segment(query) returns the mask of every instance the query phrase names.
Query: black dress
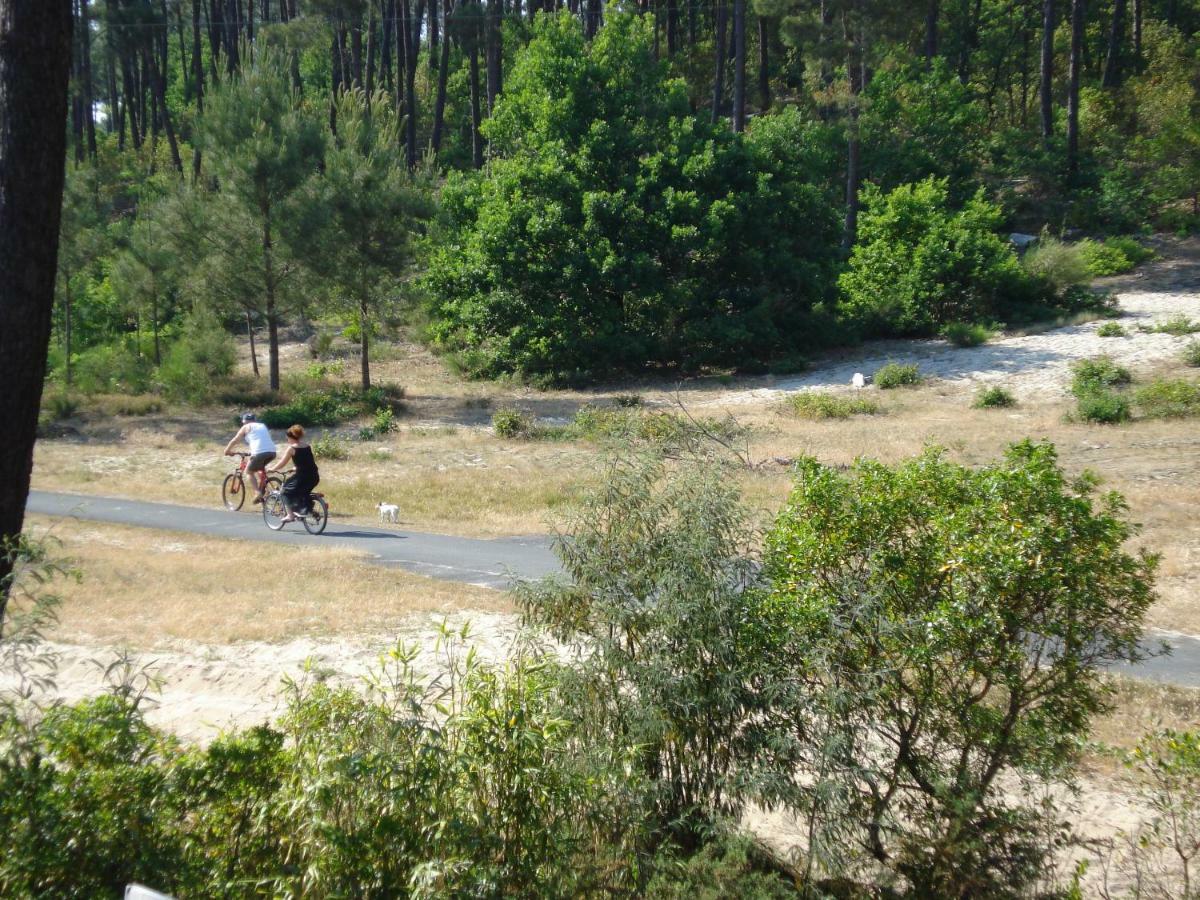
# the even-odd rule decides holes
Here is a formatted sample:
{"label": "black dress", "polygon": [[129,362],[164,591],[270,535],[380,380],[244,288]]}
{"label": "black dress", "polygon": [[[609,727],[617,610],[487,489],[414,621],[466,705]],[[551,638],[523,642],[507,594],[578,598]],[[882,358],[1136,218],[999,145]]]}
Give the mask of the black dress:
{"label": "black dress", "polygon": [[311,505],[310,493],[319,483],[319,473],[311,447],[307,446],[296,446],[292,459],[295,471],[283,484],[281,491],[285,504],[289,510],[299,513],[306,512]]}

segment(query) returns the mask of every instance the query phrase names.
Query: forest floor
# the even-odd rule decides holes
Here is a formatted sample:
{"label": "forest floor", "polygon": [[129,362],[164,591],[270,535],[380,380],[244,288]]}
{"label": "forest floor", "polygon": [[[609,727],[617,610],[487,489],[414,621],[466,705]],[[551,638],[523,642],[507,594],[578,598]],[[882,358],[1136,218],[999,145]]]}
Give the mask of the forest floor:
{"label": "forest floor", "polygon": [[[1200,241],[1169,241],[1160,246],[1164,258],[1102,285],[1118,296],[1128,337],[1100,338],[1096,321],[1031,334],[1002,336],[976,348],[957,348],[938,340],[873,343],[817,362],[809,372],[794,377],[706,378],[681,383],[629,382],[593,391],[538,391],[514,385],[464,382],[416,344],[382,346],[374,378],[406,387],[406,411],[395,434],[360,444],[356,427],[332,430],[347,439],[348,459],[322,461],[322,481],[338,521],[376,524],[375,504],[392,501],[402,508],[398,529],[484,536],[542,534],[596,474],[602,450],[588,441],[503,441],[490,428],[491,413],[501,406],[519,406],[545,422],[566,423],[583,404],[608,404],[616,395],[638,393],[648,407],[685,407],[695,415],[732,415],[753,430],[748,453],[762,465],[741,476],[746,495],[767,520],[781,506],[791,485],[787,466],[772,462],[809,454],[829,464],[846,464],[863,455],[893,462],[938,444],[954,459],[974,466],[995,459],[1009,443],[1028,437],[1053,441],[1068,472],[1097,472],[1104,488],[1122,492],[1142,530],[1136,542],[1162,554],[1156,603],[1147,622],[1158,629],[1200,636],[1200,432],[1194,421],[1144,420],[1113,428],[1070,421],[1069,366],[1074,360],[1106,354],[1133,369],[1137,378],[1190,376],[1178,358],[1189,338],[1137,330],[1181,314],[1200,319]],[[444,620],[457,629],[468,621],[484,658],[503,659],[519,636],[509,599],[497,592],[366,566],[351,553],[319,547],[288,551],[285,571],[259,548],[219,539],[32,517],[31,532],[53,534],[85,574],[81,584],[63,583],[61,623],[51,637],[61,657],[57,686],[67,699],[92,693],[102,684],[93,661],[109,661],[117,647],[133,647],[140,663],[152,663],[162,685],[153,720],[191,739],[205,740],[225,728],[262,722],[280,710],[282,679],[307,661],[349,679],[364,673],[400,638],[432,652]],[[85,408],[59,439],[39,441],[35,454],[34,487],[214,507],[228,462],[219,455],[233,428],[233,410],[170,410],[141,418],[103,415]],[[879,415],[820,421],[798,420],[783,403],[789,392],[818,389],[849,393],[852,373],[870,374],[886,361],[917,362],[927,381],[911,389],[863,392],[881,405]],[[1123,745],[1157,724],[1194,725],[1200,717],[1200,691],[1121,682],[1122,704],[1099,728],[1099,737]],[[1137,806],[1109,789],[1104,761],[1098,758],[1077,820],[1089,834],[1111,836],[1137,821]],[[970,405],[982,384],[1000,384],[1019,397],[1015,408],[983,411]],[[752,821],[781,847],[797,845],[799,825],[763,814]],[[302,372],[312,361],[304,344],[284,347],[284,372]]]}

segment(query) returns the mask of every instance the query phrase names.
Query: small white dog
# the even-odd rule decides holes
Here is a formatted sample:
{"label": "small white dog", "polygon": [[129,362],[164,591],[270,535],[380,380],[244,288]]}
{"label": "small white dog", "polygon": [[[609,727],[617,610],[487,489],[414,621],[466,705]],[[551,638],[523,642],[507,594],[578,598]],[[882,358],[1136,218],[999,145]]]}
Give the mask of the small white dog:
{"label": "small white dog", "polygon": [[377,506],[381,523],[388,522],[393,523],[397,523],[399,510],[398,505],[380,502]]}

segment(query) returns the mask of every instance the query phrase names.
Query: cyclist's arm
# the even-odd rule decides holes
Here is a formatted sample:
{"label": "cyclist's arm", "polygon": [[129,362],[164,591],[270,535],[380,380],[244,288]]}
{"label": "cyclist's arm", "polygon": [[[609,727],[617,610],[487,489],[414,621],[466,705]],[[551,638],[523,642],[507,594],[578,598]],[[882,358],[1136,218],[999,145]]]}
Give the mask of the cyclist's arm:
{"label": "cyclist's arm", "polygon": [[224,455],[232,455],[233,449],[244,436],[248,426],[243,425],[230,441],[227,445],[224,451]]}
{"label": "cyclist's arm", "polygon": [[294,448],[289,444],[283,452],[283,454],[275,461],[273,465],[266,467],[265,471],[272,472],[277,472],[285,468],[291,459],[294,453]]}

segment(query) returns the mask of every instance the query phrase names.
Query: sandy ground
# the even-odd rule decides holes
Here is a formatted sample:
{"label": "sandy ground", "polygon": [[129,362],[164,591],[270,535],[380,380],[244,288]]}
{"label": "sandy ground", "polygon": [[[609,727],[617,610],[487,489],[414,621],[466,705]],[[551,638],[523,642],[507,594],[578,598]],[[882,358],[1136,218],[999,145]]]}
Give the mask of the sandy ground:
{"label": "sandy ground", "polygon": [[[918,363],[921,375],[964,386],[1001,384],[1023,399],[1039,397],[1058,398],[1066,394],[1071,378],[1070,365],[1077,360],[1105,354],[1126,367],[1143,370],[1177,358],[1185,345],[1196,338],[1139,331],[1179,315],[1200,319],[1200,296],[1192,281],[1186,290],[1118,291],[1123,316],[1118,321],[1129,333],[1126,337],[1103,338],[1096,335],[1102,320],[1035,334],[997,338],[974,348],[958,348],[942,340],[876,342],[800,376],[777,380],[773,386],[733,392],[706,402],[715,405],[769,401],[795,391],[849,386],[854,373],[872,374],[887,362]],[[1196,277],[1189,263],[1160,263],[1162,270],[1143,277],[1165,286],[1186,277]]]}

